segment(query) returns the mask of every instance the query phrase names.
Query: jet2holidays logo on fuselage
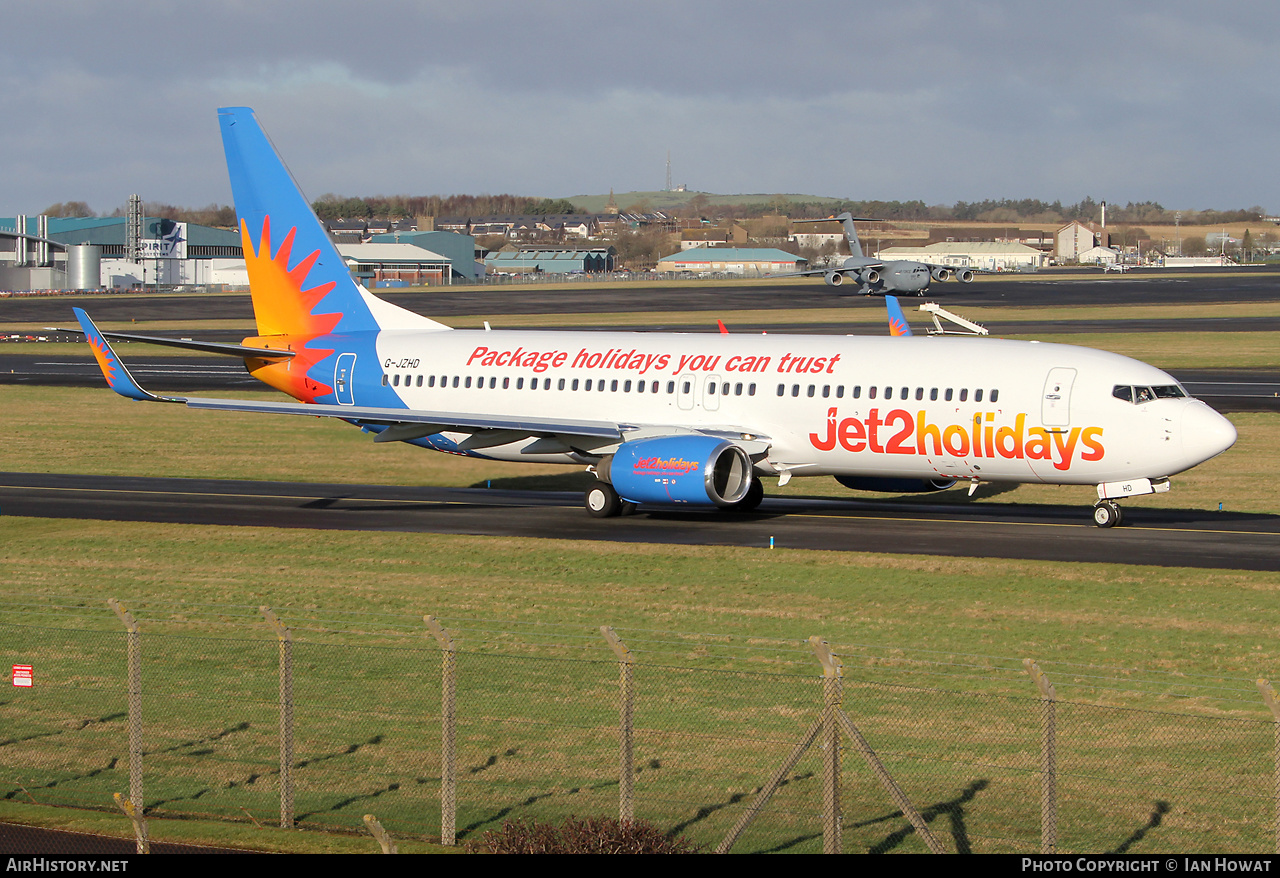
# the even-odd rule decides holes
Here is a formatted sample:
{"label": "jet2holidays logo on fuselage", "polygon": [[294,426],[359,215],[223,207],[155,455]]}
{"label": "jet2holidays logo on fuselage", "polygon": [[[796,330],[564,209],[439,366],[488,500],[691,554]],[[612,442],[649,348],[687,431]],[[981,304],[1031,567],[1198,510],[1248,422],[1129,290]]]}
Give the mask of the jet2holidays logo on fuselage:
{"label": "jet2holidays logo on fuselage", "polygon": [[995,412],[976,412],[969,425],[929,423],[924,409],[914,414],[902,408],[890,410],[882,416],[878,407],[870,409],[865,418],[851,417],[840,419],[837,406],[828,410],[825,434],[809,433],[809,442],[819,451],[832,451],[838,446],[850,452],[868,451],[874,454],[930,455],[935,457],[1045,460],[1061,471],[1069,470],[1078,449],[1081,461],[1099,461],[1106,453],[1101,441],[1103,427],[1074,427],[1062,431],[1026,426],[1027,414],[1016,414],[1012,424],[997,422]]}

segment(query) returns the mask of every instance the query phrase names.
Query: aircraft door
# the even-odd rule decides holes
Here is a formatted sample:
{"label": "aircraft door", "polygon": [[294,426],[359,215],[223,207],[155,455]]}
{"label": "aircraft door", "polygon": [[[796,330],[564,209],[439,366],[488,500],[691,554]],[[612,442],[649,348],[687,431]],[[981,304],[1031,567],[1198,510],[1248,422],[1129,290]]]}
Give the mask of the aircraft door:
{"label": "aircraft door", "polygon": [[335,367],[335,396],[339,405],[354,405],[354,398],[352,384],[352,378],[356,353],[342,353],[337,359]]}
{"label": "aircraft door", "polygon": [[1048,374],[1044,388],[1042,403],[1042,424],[1047,427],[1067,427],[1070,421],[1070,395],[1076,372],[1074,368],[1054,367]]}
{"label": "aircraft door", "polygon": [[677,376],[677,405],[680,410],[690,410],[694,408],[697,393],[696,376],[689,374]]}
{"label": "aircraft door", "polygon": [[719,406],[720,394],[721,389],[719,385],[720,380],[720,376],[716,375],[709,375],[705,380],[702,403],[704,409],[711,411],[718,410]]}

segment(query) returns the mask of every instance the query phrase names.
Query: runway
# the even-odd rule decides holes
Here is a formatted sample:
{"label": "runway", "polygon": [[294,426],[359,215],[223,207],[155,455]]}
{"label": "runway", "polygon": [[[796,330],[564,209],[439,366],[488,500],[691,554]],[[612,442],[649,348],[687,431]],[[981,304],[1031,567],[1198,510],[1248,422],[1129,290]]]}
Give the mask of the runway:
{"label": "runway", "polygon": [[[325,485],[8,474],[0,477],[0,515],[336,529],[478,534],[703,545],[818,549],[1262,570],[1280,570],[1280,516],[1156,509],[1126,504],[1126,526],[1103,531],[1091,525],[1088,492],[1073,506],[770,498],[752,515],[651,510],[620,519],[600,520],[587,517],[576,494],[355,485]],[[929,298],[962,310],[966,304],[1028,306],[1029,319],[990,328],[995,335],[1206,330],[1271,333],[1280,328],[1280,318],[1161,318],[1161,304],[1280,301],[1280,270],[1272,267],[1181,277],[1044,272],[987,283],[937,285]],[[822,284],[682,287],[620,283],[550,291],[507,287],[437,287],[425,292],[387,294],[388,300],[430,316],[489,314],[500,327],[501,315],[630,312],[691,312],[687,321],[663,325],[638,323],[634,329],[716,332],[706,307],[787,311],[848,305],[849,322],[731,326],[734,332],[883,332],[884,306],[880,300],[838,295]],[[242,331],[199,329],[208,320],[252,321],[252,309],[246,296],[132,295],[81,297],[74,301],[103,321],[166,320],[188,328],[170,334],[239,342]],[[180,355],[130,357],[124,356],[141,383],[158,391],[227,393],[261,388],[237,360]],[[1174,374],[1189,390],[1223,412],[1280,411],[1280,366],[1258,371],[1200,370]],[[0,384],[101,387],[101,376],[90,355],[48,354],[17,344],[0,346]],[[1111,305],[1152,305],[1150,318],[1122,320],[1035,321],[1036,305]],[[72,299],[0,299],[0,321],[66,327]]]}
{"label": "runway", "polygon": [[1280,570],[1280,516],[1145,508],[1138,502],[1125,506],[1126,526],[1103,530],[1092,526],[1086,490],[1079,506],[925,503],[768,497],[755,514],[640,509],[635,515],[611,519],[590,518],[576,493],[439,488],[0,473],[0,515],[220,525],[478,535],[717,546],[779,550],[798,549],[980,557],[1270,571]]}

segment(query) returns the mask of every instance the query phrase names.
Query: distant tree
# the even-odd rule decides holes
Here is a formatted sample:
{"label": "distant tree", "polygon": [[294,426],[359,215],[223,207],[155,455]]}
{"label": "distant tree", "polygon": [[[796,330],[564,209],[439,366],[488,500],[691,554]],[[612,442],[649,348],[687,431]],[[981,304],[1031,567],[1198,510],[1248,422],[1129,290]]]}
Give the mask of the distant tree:
{"label": "distant tree", "polygon": [[545,199],[538,201],[527,201],[519,213],[542,216],[568,214],[574,214],[578,212],[574,204],[566,199]]}
{"label": "distant tree", "polygon": [[97,216],[84,201],[72,201],[64,203],[57,203],[46,208],[42,213],[43,215],[62,218],[67,217],[92,217]]}
{"label": "distant tree", "polygon": [[1204,236],[1189,236],[1183,238],[1181,244],[1181,255],[1186,256],[1203,256],[1208,255],[1206,240]]}

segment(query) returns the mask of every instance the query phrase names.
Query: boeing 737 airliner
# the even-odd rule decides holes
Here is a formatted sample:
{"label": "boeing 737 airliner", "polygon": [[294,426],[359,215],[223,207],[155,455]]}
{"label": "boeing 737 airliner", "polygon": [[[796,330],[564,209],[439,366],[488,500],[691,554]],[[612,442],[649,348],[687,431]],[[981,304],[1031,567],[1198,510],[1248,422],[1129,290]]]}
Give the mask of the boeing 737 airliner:
{"label": "boeing 737 airliner", "polygon": [[1155,367],[1115,354],[1080,347],[982,338],[887,337],[456,330],[376,298],[354,280],[249,108],[227,108],[218,112],[249,277],[258,334],[237,345],[151,338],[171,345],[240,356],[253,376],[297,399],[296,403],[156,396],[136,384],[107,341],[141,336],[99,331],[81,309],[77,315],[111,389],[131,399],[181,403],[191,408],[334,417],[360,427],[378,442],[405,442],[444,452],[511,461],[582,464],[597,477],[584,499],[588,512],[602,518],[642,505],[752,510],[763,498],[761,478],[830,475],[849,488],[934,491],[961,482],[1027,482],[1097,486],[1096,524],[1107,528],[1121,520],[1117,499],[1169,490],[1169,478],[1227,450],[1237,438],[1232,424]]}

